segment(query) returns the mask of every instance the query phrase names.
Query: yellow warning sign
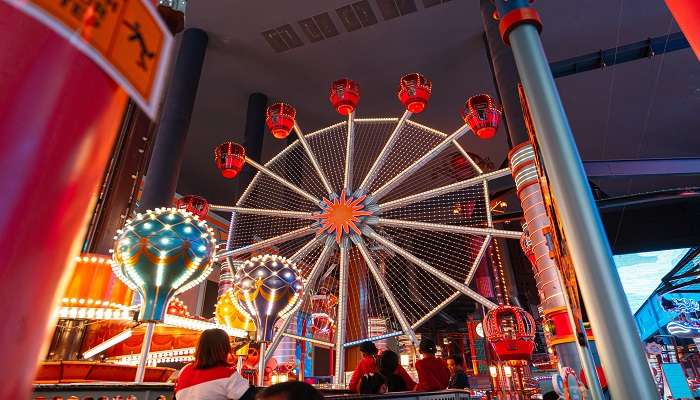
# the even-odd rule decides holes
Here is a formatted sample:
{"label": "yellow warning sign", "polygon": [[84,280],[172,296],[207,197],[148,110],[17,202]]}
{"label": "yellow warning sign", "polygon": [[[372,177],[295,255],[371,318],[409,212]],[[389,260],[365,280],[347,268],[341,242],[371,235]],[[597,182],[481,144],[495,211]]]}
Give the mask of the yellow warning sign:
{"label": "yellow warning sign", "polygon": [[166,71],[172,52],[173,38],[167,27],[162,21],[150,0],[4,0],[31,15],[67,39],[98,64],[120,84],[151,118],[155,118],[163,88]]}

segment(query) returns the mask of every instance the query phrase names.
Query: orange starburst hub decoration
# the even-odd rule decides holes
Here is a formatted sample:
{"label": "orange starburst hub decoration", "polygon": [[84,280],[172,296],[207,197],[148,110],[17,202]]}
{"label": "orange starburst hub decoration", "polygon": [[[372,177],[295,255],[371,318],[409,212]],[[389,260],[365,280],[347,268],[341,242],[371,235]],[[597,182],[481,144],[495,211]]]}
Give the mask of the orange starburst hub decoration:
{"label": "orange starburst hub decoration", "polygon": [[347,198],[346,192],[342,191],[340,197],[332,201],[326,198],[323,199],[326,206],[321,213],[314,217],[322,224],[318,231],[319,236],[325,232],[330,233],[335,232],[335,241],[339,244],[344,233],[349,234],[351,230],[360,236],[361,232],[356,223],[360,222],[360,218],[372,215],[372,212],[364,210],[365,206],[363,202],[367,195],[363,195],[355,199],[351,197]]}

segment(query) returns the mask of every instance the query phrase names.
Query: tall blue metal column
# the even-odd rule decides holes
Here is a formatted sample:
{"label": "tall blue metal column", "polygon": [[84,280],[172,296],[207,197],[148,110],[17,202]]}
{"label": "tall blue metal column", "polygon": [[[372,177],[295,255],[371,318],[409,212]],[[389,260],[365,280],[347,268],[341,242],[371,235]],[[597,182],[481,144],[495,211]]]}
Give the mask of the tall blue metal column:
{"label": "tall blue metal column", "polygon": [[183,33],[182,41],[161,115],[152,155],[149,164],[143,188],[139,210],[144,211],[158,207],[170,207],[173,200],[184,154],[186,140],[208,42],[208,36],[205,31],[195,28],[190,28]]}
{"label": "tall blue metal column", "polygon": [[628,304],[612,258],[612,254],[586,178],[585,172],[539,36],[538,30],[541,26],[537,12],[529,6],[529,0],[495,0],[501,22],[499,27],[503,40],[510,44],[530,108],[542,157],[579,284],[581,293],[596,339],[602,364],[612,396],[615,400],[630,399],[658,399],[657,393]]}

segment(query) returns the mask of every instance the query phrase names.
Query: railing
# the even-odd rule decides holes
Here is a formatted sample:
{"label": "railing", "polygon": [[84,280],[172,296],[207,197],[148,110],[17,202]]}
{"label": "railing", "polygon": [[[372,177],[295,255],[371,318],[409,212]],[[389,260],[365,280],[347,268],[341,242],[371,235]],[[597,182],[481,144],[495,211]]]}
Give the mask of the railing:
{"label": "railing", "polygon": [[366,399],[383,400],[456,400],[474,400],[479,398],[470,395],[470,392],[463,390],[442,390],[444,391],[424,392],[399,392],[376,395],[342,394],[344,395],[326,395],[324,399],[343,400],[362,400]]}
{"label": "railing", "polygon": [[[75,383],[73,384],[40,384],[34,385],[34,390],[31,399],[36,400],[109,400],[117,399],[122,400],[173,400],[173,384],[153,383],[136,384],[128,383]],[[325,399],[342,400],[358,400],[362,399],[389,400],[473,400],[481,398],[481,396],[471,396],[469,391],[459,390],[445,390],[432,392],[399,392],[376,395],[340,394],[336,391],[325,391]]]}
{"label": "railing", "polygon": [[172,400],[173,396],[173,384],[155,383],[134,384],[132,383],[76,383],[74,384],[40,384],[34,385],[34,390],[31,399],[36,400],[101,400],[105,399],[110,400],[116,399],[125,400]]}

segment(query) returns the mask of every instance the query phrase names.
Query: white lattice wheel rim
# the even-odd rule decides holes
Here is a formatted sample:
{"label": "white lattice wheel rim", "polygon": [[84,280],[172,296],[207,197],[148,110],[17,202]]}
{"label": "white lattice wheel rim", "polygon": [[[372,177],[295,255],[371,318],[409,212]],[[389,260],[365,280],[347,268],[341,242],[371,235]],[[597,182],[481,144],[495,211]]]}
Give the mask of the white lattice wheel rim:
{"label": "white lattice wheel rim", "polygon": [[[362,271],[369,292],[367,309],[387,311],[386,321],[394,330],[383,335],[387,337],[405,334],[416,344],[415,330],[463,293],[490,309],[496,304],[468,288],[491,240],[496,237],[519,239],[521,232],[496,229],[493,225],[488,194],[488,181],[510,174],[509,168],[484,173],[457,140],[469,130],[465,125],[450,135],[409,120],[411,113],[405,112],[401,118],[383,118],[355,119],[353,113],[344,121],[306,135],[295,125],[298,139],[262,166],[251,160],[245,160],[259,171],[234,207],[211,205],[212,210],[232,212],[229,240],[226,251],[219,254],[220,258],[244,259],[253,252],[271,248],[301,264],[308,285],[298,306],[280,325],[266,356],[267,360],[284,335],[336,348],[336,367],[341,368],[343,348],[374,337],[360,335],[364,330],[357,326],[349,326],[347,308],[349,285],[360,285],[353,280]],[[377,210],[362,227],[362,234],[344,234],[338,244],[331,237],[319,236],[314,216],[320,212],[322,199],[340,195],[343,190],[356,197],[367,193]],[[337,331],[332,341],[300,337],[286,330],[299,311],[307,312],[311,302],[307,299],[321,286],[334,288],[338,298],[335,318]],[[451,153],[465,158],[472,173],[468,176],[448,176],[438,168]],[[377,146],[371,133],[380,126],[386,139]],[[431,292],[423,293],[415,287],[408,287],[411,279],[418,280]],[[461,219],[462,207],[470,209],[468,220]],[[403,287],[398,280],[397,271],[405,271]],[[468,250],[458,257],[451,248]],[[481,213],[478,218],[472,218],[477,209]],[[374,157],[367,155],[368,150],[377,153]],[[441,259],[440,252],[450,253]],[[410,149],[399,146],[408,143]],[[337,253],[338,263],[332,263]]]}

